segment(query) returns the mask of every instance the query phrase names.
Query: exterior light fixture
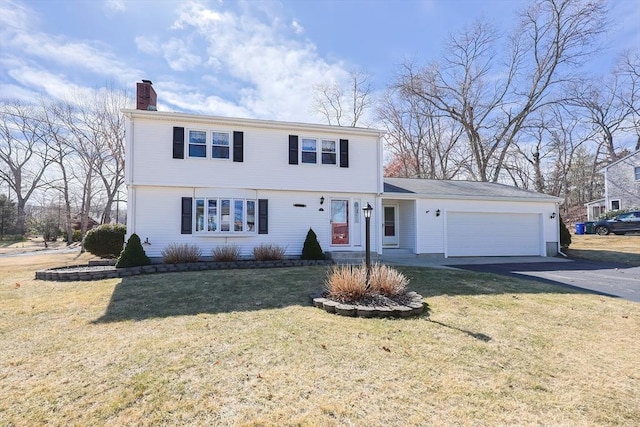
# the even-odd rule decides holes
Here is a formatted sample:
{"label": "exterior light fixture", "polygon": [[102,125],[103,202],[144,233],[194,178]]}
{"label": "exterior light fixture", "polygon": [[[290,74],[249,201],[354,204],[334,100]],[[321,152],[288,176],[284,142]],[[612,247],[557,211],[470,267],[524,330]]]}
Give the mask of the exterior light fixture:
{"label": "exterior light fixture", "polygon": [[555,219],[556,215],[556,214],[554,211],[550,216],[551,219]]}
{"label": "exterior light fixture", "polygon": [[151,245],[151,243],[149,241],[148,237],[146,237],[145,241],[141,244],[146,245]]}
{"label": "exterior light fixture", "polygon": [[440,209],[437,209],[435,213],[436,217],[439,217],[441,213]]}
{"label": "exterior light fixture", "polygon": [[320,202],[321,208],[320,206],[319,211],[324,211],[324,210],[322,206],[323,205],[325,200],[324,196],[321,196],[320,198]]}

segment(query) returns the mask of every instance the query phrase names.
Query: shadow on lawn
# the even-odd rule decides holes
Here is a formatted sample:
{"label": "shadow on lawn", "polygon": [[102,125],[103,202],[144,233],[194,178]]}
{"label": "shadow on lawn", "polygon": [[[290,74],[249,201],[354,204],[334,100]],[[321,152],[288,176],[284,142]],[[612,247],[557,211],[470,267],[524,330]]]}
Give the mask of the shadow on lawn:
{"label": "shadow on lawn", "polygon": [[309,293],[322,288],[326,273],[326,267],[297,267],[290,268],[239,270],[226,270],[154,274],[126,277],[116,285],[105,314],[93,323],[101,323],[189,315],[204,313],[227,313],[239,311],[250,311],[280,308],[293,305],[310,305]]}
{"label": "shadow on lawn", "polygon": [[[281,308],[294,305],[311,307],[310,293],[323,289],[328,267],[317,266],[267,269],[229,270],[151,274],[123,278],[116,286],[104,315],[97,319],[96,323],[113,322],[209,313],[213,314]],[[561,293],[576,292],[569,289],[537,282],[518,280],[502,276],[464,271],[407,267],[398,267],[410,280],[409,289],[417,292],[427,298],[443,295],[485,295],[508,293]]]}

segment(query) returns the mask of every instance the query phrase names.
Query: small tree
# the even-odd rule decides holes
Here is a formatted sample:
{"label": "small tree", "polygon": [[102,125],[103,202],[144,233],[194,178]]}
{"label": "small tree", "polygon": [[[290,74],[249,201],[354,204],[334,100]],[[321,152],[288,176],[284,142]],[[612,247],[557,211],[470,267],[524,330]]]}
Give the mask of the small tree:
{"label": "small tree", "polygon": [[87,251],[94,255],[107,258],[115,258],[122,252],[124,240],[124,236],[126,232],[126,228],[122,225],[118,224],[104,224],[89,231],[85,236],[84,247]]}
{"label": "small tree", "polygon": [[126,246],[120,255],[116,264],[116,268],[134,267],[152,264],[151,261],[147,256],[142,246],[139,236],[135,233],[133,233],[128,240]]}
{"label": "small tree", "polygon": [[563,221],[561,215],[559,218],[560,244],[562,248],[567,249],[570,245],[572,240],[571,235],[568,229]]}
{"label": "small tree", "polygon": [[301,259],[306,260],[321,260],[325,259],[324,254],[318,241],[316,233],[310,228],[307,234],[303,247],[302,252]]}

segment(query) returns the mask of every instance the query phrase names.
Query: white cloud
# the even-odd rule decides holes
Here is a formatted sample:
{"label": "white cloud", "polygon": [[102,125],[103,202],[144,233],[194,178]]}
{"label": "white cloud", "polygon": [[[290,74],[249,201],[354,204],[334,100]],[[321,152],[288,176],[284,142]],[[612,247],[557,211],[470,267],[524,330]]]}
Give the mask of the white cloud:
{"label": "white cloud", "polygon": [[296,34],[302,34],[304,31],[304,29],[296,20],[292,21],[292,22],[291,26]]}
{"label": "white cloud", "polygon": [[111,12],[124,12],[126,9],[125,1],[123,0],[105,0],[104,4],[106,9]]}
{"label": "white cloud", "polygon": [[156,54],[161,52],[162,50],[157,38],[153,38],[145,36],[136,36],[134,41],[138,50],[144,53],[149,54]]}
{"label": "white cloud", "polygon": [[[141,75],[139,71],[132,68],[113,54],[109,46],[96,41],[86,40],[73,40],[67,37],[47,33],[39,31],[39,15],[22,4],[0,2],[0,43],[3,47],[1,58],[3,71],[15,80],[27,85],[27,76],[21,76],[22,72],[32,72],[36,69],[60,70],[56,77],[59,88],[76,88],[75,79],[69,75],[85,74],[100,76],[105,80],[112,80],[129,85]],[[47,93],[59,95],[59,90],[47,85]],[[34,87],[42,87],[36,80],[32,80]],[[49,71],[49,76],[54,75]]]}
{"label": "white cloud", "polygon": [[341,64],[329,64],[320,57],[314,45],[303,40],[291,38],[291,27],[284,25],[282,20],[269,14],[254,12],[248,7],[241,8],[239,12],[215,10],[199,2],[191,1],[182,6],[172,28],[181,34],[180,38],[199,38],[206,43],[207,64],[218,65],[218,70],[207,70],[226,74],[229,78],[242,84],[237,103],[249,111],[252,117],[289,120],[313,120],[309,111],[313,100],[313,86],[325,80],[343,80],[348,74]]}
{"label": "white cloud", "polygon": [[88,93],[88,89],[70,82],[66,80],[64,76],[58,75],[45,70],[24,65],[11,69],[8,73],[12,78],[23,86],[31,88],[40,93],[44,93],[54,98],[61,99],[67,99],[71,96],[76,96],[81,97],[83,93]]}
{"label": "white cloud", "polygon": [[167,62],[172,69],[178,71],[185,71],[193,69],[202,63],[202,59],[196,54],[192,52],[190,46],[182,39],[172,38],[166,43],[162,45],[162,49],[164,52],[164,56]]}

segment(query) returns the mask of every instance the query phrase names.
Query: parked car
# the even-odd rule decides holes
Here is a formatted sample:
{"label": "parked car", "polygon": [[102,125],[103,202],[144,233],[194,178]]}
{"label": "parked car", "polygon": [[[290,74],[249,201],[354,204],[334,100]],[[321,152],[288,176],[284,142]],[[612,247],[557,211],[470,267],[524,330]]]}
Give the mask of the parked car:
{"label": "parked car", "polygon": [[633,211],[620,214],[611,219],[599,221],[594,224],[594,229],[597,234],[602,235],[606,235],[613,233],[617,235],[621,235],[630,232],[640,232],[640,211]]}

